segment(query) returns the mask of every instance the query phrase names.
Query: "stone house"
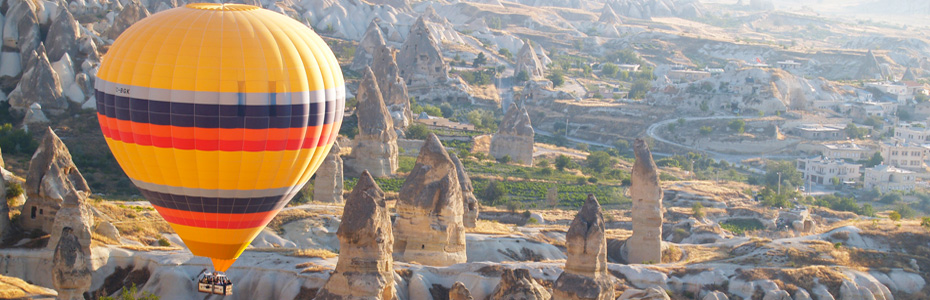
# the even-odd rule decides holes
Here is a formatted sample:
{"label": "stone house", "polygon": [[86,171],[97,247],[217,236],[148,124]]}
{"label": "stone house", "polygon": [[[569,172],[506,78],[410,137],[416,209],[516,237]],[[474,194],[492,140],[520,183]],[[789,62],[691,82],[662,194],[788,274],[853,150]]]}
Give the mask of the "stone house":
{"label": "stone house", "polygon": [[905,192],[913,190],[915,186],[916,176],[914,172],[883,164],[865,170],[864,188],[868,190],[876,188],[883,193],[891,191],[903,191]]}

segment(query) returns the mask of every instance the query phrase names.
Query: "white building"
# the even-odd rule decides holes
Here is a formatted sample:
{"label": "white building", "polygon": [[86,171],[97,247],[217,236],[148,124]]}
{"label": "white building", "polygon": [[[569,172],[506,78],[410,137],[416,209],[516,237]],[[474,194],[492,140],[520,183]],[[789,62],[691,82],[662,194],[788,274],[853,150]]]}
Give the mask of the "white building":
{"label": "white building", "polygon": [[908,142],[918,143],[922,143],[930,141],[930,129],[926,128],[926,124],[920,123],[905,123],[896,125],[894,130],[895,138],[901,140]]}
{"label": "white building", "polygon": [[865,86],[868,87],[874,88],[882,92],[893,96],[899,101],[904,101],[914,96],[909,91],[908,86],[903,84],[884,82],[872,83],[865,83]]}
{"label": "white building", "polygon": [[914,189],[916,176],[914,172],[882,164],[865,170],[864,188],[869,190],[876,188],[883,193],[891,191],[910,191]]}
{"label": "white building", "polygon": [[832,144],[824,144],[821,151],[826,159],[840,159],[859,160],[870,159],[877,151],[877,149],[872,148],[853,143],[836,143]]}
{"label": "white building", "polygon": [[888,142],[884,142],[880,144],[880,151],[884,164],[914,171],[924,171],[926,166],[925,161],[927,157],[927,146],[915,143],[910,143],[898,140]]}
{"label": "white building", "polygon": [[816,184],[831,184],[833,178],[837,178],[842,182],[853,182],[857,181],[860,175],[860,165],[856,164],[848,163],[842,160],[831,159],[827,159],[820,157],[815,158],[801,159],[797,159],[797,168],[803,175],[804,182],[810,182]]}

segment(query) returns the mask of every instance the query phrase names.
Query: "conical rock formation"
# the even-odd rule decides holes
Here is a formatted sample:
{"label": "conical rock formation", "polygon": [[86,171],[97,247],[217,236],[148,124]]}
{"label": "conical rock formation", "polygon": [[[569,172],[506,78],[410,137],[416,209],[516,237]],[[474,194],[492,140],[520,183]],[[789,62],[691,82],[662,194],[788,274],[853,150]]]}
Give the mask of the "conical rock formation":
{"label": "conical rock formation", "polygon": [[334,142],[329,154],[325,157],[321,165],[316,172],[316,178],[314,182],[314,193],[313,197],[314,201],[333,203],[339,203],[343,202],[344,175],[343,168],[343,161],[339,153],[341,149],[338,142]]}
{"label": "conical rock formation", "polygon": [[397,56],[397,63],[400,68],[401,76],[406,79],[409,86],[429,86],[438,83],[444,82],[448,80],[448,67],[445,63],[439,43],[430,33],[430,29],[426,24],[424,19],[421,15],[417,20],[411,29]]}
{"label": "conical rock formation", "polygon": [[383,101],[380,89],[374,74],[370,68],[366,68],[365,74],[357,93],[358,105],[357,109],[359,132],[356,138],[357,144],[352,150],[353,160],[352,164],[353,174],[357,174],[366,169],[375,177],[392,176],[398,168],[398,156],[397,135],[394,130],[393,120]]}
{"label": "conical rock formation", "polygon": [[594,299],[603,300],[614,299],[614,288],[611,276],[607,272],[607,243],[605,233],[605,227],[600,205],[593,195],[589,194],[581,210],[573,220],[566,235],[567,257],[564,271],[555,282],[553,288],[553,296],[557,299]]}
{"label": "conical rock formation", "polygon": [[519,74],[521,72],[526,72],[530,79],[538,79],[545,76],[545,66],[540,61],[530,41],[526,41],[516,56],[516,61],[515,74]]}
{"label": "conical rock formation", "polygon": [[62,229],[60,233],[61,238],[54,246],[53,266],[51,275],[53,284],[58,293],[57,299],[64,300],[84,300],[83,293],[89,290],[92,278],[91,263],[89,244],[83,244],[78,237],[72,233],[72,229],[67,227]]}
{"label": "conical rock formation", "polygon": [[62,228],[72,228],[72,235],[76,237],[82,245],[86,246],[86,253],[90,253],[90,245],[92,237],[92,227],[94,223],[94,217],[90,208],[86,203],[86,199],[87,195],[81,191],[77,191],[72,189],[66,195],[61,207],[56,214],[54,219],[48,244],[50,248],[58,244],[58,241],[61,237]]}
{"label": "conical rock formation", "polygon": [[474,190],[471,180],[466,171],[463,165],[455,153],[449,153],[451,159],[454,162],[463,197],[463,223],[466,228],[475,228],[479,212],[478,209],[478,201],[473,192]]}
{"label": "conical rock formation", "polygon": [[489,299],[502,300],[544,300],[553,299],[553,296],[541,285],[534,280],[527,269],[504,269],[499,284],[492,293]]}
{"label": "conical rock formation", "polygon": [[663,215],[662,202],[663,193],[658,180],[658,170],[647,144],[641,139],[636,139],[634,146],[635,161],[633,166],[631,178],[632,186],[630,190],[633,200],[632,214],[633,218],[633,234],[627,241],[624,246],[628,253],[628,262],[638,264],[647,262],[660,263],[662,250],[661,245]]}
{"label": "conical rock formation", "polygon": [[78,23],[68,9],[61,9],[56,18],[50,27],[45,41],[48,51],[47,56],[50,61],[59,61],[64,54],[68,54],[72,57],[77,57],[79,47],[77,42],[80,35]]}
{"label": "conical rock formation", "polygon": [[394,243],[390,214],[385,204],[383,192],[368,172],[363,172],[356,186],[347,198],[341,223],[337,232],[340,243],[340,254],[335,270],[315,298],[322,300],[333,299],[394,299],[394,285],[392,251]]}
{"label": "conical rock formation", "polygon": [[386,44],[383,34],[378,24],[379,19],[375,18],[369,24],[362,39],[356,49],[356,52],[349,69],[355,71],[364,71],[365,67],[371,66],[374,52],[376,47],[383,46]]}
{"label": "conical rock formation", "polygon": [[436,135],[431,134],[420,150],[415,166],[406,179],[399,192],[399,199],[396,204],[397,216],[394,225],[395,240],[394,255],[395,260],[437,266],[445,266],[466,262],[465,231],[462,219],[463,211],[463,200],[455,166],[448,154]]}
{"label": "conical rock formation", "polygon": [[396,62],[393,50],[384,44],[374,47],[372,66],[371,67],[377,78],[379,88],[382,94],[383,99],[394,121],[395,128],[405,128],[410,125],[413,119],[406,83],[400,75],[400,71]]}
{"label": "conical rock formation", "polygon": [[610,5],[605,5],[601,15],[598,20],[598,22],[607,24],[612,25],[621,25],[622,21],[616,13],[611,7]]}
{"label": "conical rock formation", "polygon": [[114,20],[112,26],[108,28],[104,35],[107,38],[115,40],[119,35],[133,24],[146,17],[150,16],[149,12],[143,4],[138,0],[131,0],[129,4],[122,9]]}
{"label": "conical rock formation", "polygon": [[28,109],[33,103],[39,103],[46,112],[52,115],[58,115],[64,112],[68,107],[69,103],[67,99],[63,96],[61,83],[58,75],[52,67],[45,52],[45,47],[40,46],[35,53],[36,59],[30,59],[31,65],[24,74],[16,88],[10,94],[8,100],[12,108],[22,111]]}
{"label": "conical rock formation", "polygon": [[494,157],[499,159],[509,155],[513,161],[525,165],[533,165],[534,138],[535,132],[532,126],[528,113],[524,107],[519,107],[513,102],[502,120],[497,133],[493,136],[490,147],[490,154]]}
{"label": "conical rock formation", "polygon": [[73,162],[68,149],[51,128],[47,128],[46,134],[32,158],[27,175],[24,189],[27,196],[27,200],[23,207],[23,213],[20,218],[21,226],[27,230],[39,229],[45,232],[51,232],[56,213],[67,196],[74,191],[90,193],[90,189],[77,167]]}

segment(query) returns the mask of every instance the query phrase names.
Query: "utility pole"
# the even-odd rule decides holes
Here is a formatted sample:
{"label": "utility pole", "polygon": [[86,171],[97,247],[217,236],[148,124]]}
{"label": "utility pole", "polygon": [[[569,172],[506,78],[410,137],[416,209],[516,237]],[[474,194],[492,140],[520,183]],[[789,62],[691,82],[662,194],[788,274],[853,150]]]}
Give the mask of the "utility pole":
{"label": "utility pole", "polygon": [[694,180],[694,161],[692,158],[691,163],[691,180]]}
{"label": "utility pole", "polygon": [[781,172],[777,172],[778,176],[778,183],[777,194],[780,195],[781,181]]}

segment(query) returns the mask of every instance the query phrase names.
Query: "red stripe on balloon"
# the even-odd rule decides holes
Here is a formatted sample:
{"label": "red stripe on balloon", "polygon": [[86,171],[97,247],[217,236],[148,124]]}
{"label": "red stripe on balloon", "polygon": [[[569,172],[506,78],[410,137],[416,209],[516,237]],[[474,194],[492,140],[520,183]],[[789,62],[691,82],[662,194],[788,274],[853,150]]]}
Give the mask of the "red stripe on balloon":
{"label": "red stripe on balloon", "polygon": [[[335,134],[331,134],[332,124],[306,127],[306,136],[303,140],[297,139],[283,139],[251,140],[241,139],[237,140],[219,139],[221,136],[219,130],[214,129],[216,134],[200,134],[202,135],[219,137],[215,139],[202,139],[175,137],[169,137],[146,134],[142,132],[130,132],[118,130],[121,128],[135,128],[139,123],[117,120],[98,114],[101,130],[105,137],[120,141],[139,145],[186,150],[219,151],[248,151],[253,152],[310,149],[320,146],[320,140],[328,145],[335,140]],[[177,126],[166,126],[169,131]],[[268,134],[255,136],[252,138],[260,138]],[[119,126],[116,128],[110,126],[112,125]],[[296,131],[300,128],[292,128]]]}
{"label": "red stripe on balloon", "polygon": [[278,210],[258,213],[234,214],[193,212],[173,209],[152,205],[166,221],[170,223],[181,225],[204,228],[235,229],[253,228],[265,226],[272,219],[277,215]]}

